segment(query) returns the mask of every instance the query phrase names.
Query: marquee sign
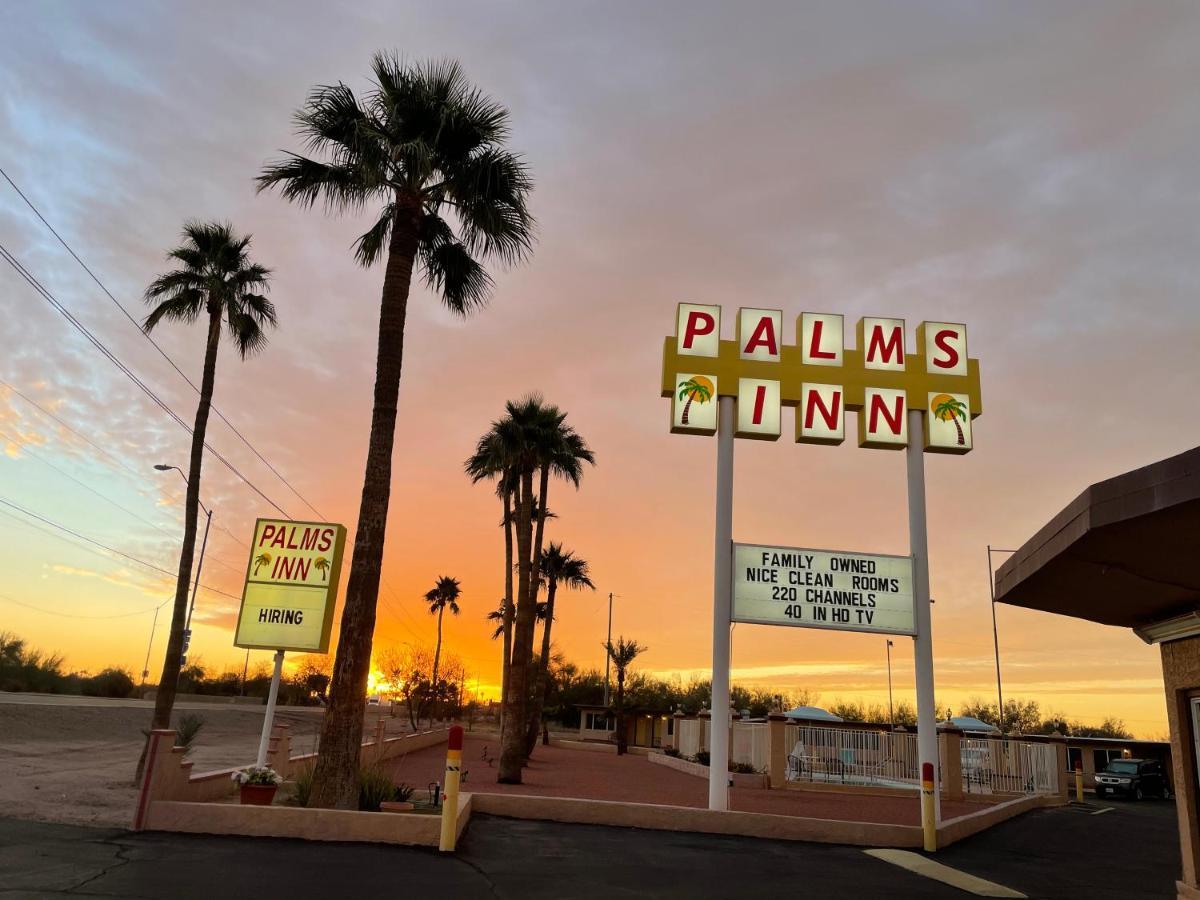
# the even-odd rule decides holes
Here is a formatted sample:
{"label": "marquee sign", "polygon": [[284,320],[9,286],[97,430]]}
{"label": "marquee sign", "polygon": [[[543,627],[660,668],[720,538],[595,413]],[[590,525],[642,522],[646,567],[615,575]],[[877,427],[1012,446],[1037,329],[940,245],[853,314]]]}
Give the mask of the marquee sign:
{"label": "marquee sign", "polygon": [[908,635],[916,634],[912,558],[906,557],[742,544],[733,544],[732,620],[736,622]]}
{"label": "marquee sign", "polygon": [[[678,305],[675,335],[665,339],[662,376],[662,396],[672,398],[671,431],[712,436],[717,430],[717,397],[737,397],[736,437],[776,441],[781,436],[781,406],[796,407],[795,441],[804,443],[841,444],[846,438],[846,411],[857,412],[859,447],[901,449],[920,438],[926,451],[963,454],[973,449],[971,421],[982,413],[978,360],[968,358],[966,325],[925,321],[916,328],[916,351],[906,351],[904,319],[862,317],[856,325],[856,348],[845,347],[844,319],[840,314],[802,312],[795,323],[796,344],[783,344],[783,313],[779,310],[742,308],[737,311],[735,341],[721,340],[721,306],[682,303]],[[908,435],[909,407],[924,410],[924,434],[919,437]]]}
{"label": "marquee sign", "polygon": [[346,528],[339,524],[268,519],[257,519],[234,643],[243,648],[324,653],[328,651],[346,536]]}

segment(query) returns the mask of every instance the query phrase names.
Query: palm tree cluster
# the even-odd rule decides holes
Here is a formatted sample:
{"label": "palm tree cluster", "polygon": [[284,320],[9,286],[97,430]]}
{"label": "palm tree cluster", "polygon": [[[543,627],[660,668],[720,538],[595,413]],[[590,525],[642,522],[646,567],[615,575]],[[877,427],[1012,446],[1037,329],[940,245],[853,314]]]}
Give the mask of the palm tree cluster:
{"label": "palm tree cluster", "polygon": [[[328,707],[323,722],[310,806],[357,808],[357,773],[390,496],[393,450],[408,300],[415,273],[451,312],[464,317],[484,304],[493,289],[486,263],[514,264],[528,257],[535,224],[526,204],[533,182],[522,159],[507,149],[509,111],[471,85],[456,62],[406,63],[395,54],[378,53],[371,62],[372,88],[360,96],[344,83],[316,86],[294,118],[305,149],[268,163],[257,178],[258,190],[278,189],[284,198],[308,209],[319,202],[329,214],[370,212],[373,222],[355,243],[355,259],[365,267],[384,262],[371,426],[359,512]],[[183,653],[183,627],[195,539],[201,465],[220,334],[224,324],[243,358],[261,349],[277,317],[266,295],[270,272],[248,259],[249,237],[238,236],[228,224],[188,223],[183,244],[168,255],[180,266],[156,279],[145,295],[155,306],[143,325],[148,332],[165,319],[192,323],[207,313],[207,342],[189,464],[184,533],[170,634],[152,727],[168,726]],[[256,569],[270,562],[265,553],[253,561]]]}
{"label": "palm tree cluster", "polygon": [[[544,547],[546,521],[549,516],[547,497],[552,476],[579,487],[584,463],[595,464],[594,455],[582,437],[566,421],[566,413],[534,394],[521,400],[507,402],[505,412],[478,441],[474,454],[464,463],[467,475],[475,482],[493,478],[502,504],[505,539],[505,594],[500,619],[504,643],[502,670],[501,754],[498,770],[499,783],[521,783],[521,771],[535,744],[545,697],[550,636],[553,620],[553,598],[559,583],[572,587],[591,587],[586,564],[558,545],[554,557]],[[548,586],[541,658],[535,661],[534,652],[539,591],[544,582]]]}

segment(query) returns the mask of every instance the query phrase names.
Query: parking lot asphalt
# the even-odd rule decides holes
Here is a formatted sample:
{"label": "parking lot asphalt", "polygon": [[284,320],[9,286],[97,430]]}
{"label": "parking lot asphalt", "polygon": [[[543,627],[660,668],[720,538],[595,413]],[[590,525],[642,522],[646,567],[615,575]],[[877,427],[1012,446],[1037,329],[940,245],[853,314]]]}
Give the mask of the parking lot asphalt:
{"label": "parking lot asphalt", "polygon": [[[453,857],[425,849],[362,844],[322,844],[300,841],[122,831],[0,819],[0,898],[100,897],[117,898],[327,898],[397,893],[465,898],[658,898],[815,897],[962,898],[970,895],[865,855],[860,848],[731,837],[512,820],[477,815]],[[1108,803],[1033,812],[936,854],[937,861],[1036,897],[1173,897],[1179,862],[1173,803],[1148,802],[1141,804]]]}

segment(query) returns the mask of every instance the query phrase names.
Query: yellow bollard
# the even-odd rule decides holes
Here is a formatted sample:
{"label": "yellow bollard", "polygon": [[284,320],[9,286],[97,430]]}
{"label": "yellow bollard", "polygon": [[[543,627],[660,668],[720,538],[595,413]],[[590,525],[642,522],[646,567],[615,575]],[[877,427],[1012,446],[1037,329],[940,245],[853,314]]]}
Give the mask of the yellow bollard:
{"label": "yellow bollard", "polygon": [[442,804],[441,829],[439,847],[439,851],[450,852],[455,849],[457,834],[458,797],[461,771],[463,740],[463,730],[461,726],[455,725],[450,728],[449,734]]}
{"label": "yellow bollard", "polygon": [[934,776],[932,763],[923,763],[922,768],[922,815],[924,850],[928,852],[936,852],[937,846],[936,817],[934,791]]}
{"label": "yellow bollard", "polygon": [[1081,765],[1077,764],[1074,771],[1075,775],[1075,779],[1076,801],[1082,803],[1084,799],[1083,790],[1083,777]]}

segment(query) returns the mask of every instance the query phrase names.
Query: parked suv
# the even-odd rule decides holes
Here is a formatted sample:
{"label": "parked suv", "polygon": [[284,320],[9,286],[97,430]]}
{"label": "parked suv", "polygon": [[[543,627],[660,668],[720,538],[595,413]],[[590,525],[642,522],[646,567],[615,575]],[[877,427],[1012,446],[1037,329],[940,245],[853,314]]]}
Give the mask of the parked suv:
{"label": "parked suv", "polygon": [[1111,761],[1103,772],[1096,775],[1096,796],[1101,799],[1109,794],[1126,796],[1139,800],[1152,796],[1167,799],[1171,796],[1170,785],[1160,762],[1152,760],[1123,759]]}

